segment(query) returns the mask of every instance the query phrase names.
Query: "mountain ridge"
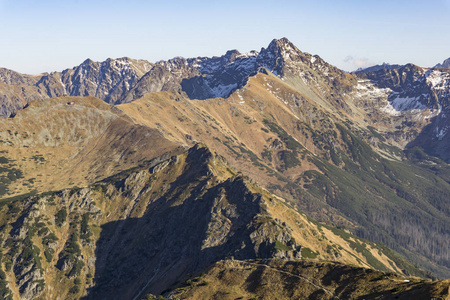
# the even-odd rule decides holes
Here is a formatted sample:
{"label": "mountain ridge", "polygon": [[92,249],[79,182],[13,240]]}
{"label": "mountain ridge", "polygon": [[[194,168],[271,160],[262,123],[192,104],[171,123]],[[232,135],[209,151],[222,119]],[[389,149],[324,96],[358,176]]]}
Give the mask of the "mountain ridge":
{"label": "mountain ridge", "polygon": [[[17,109],[21,109],[31,100],[41,100],[51,97],[64,95],[81,96],[94,96],[114,105],[131,101],[151,92],[166,91],[186,92],[191,99],[205,99],[217,97],[227,98],[235,90],[243,87],[250,77],[266,69],[295,87],[304,89],[306,85],[315,88],[312,92],[317,94],[316,100],[326,99],[321,105],[332,105],[338,109],[344,109],[346,113],[354,114],[355,110],[348,107],[350,98],[342,95],[354,93],[355,89],[359,89],[358,79],[326,63],[319,57],[302,52],[286,38],[272,40],[267,48],[262,48],[260,52],[252,51],[244,55],[236,50],[231,50],[219,57],[176,58],[152,63],[142,60],[133,60],[129,58],[108,59],[100,63],[96,63],[88,59],[77,67],[65,70],[61,73],[55,72],[42,76],[36,83],[29,76],[16,73],[11,77],[10,71],[3,70],[4,83],[11,83],[11,78],[17,78],[13,87],[5,86],[3,94],[0,84],[1,110],[4,117],[10,115]],[[424,100],[420,98],[419,91],[408,94],[403,93],[394,98],[397,86],[390,86],[392,93],[387,99],[389,105],[376,112],[380,114],[397,115],[406,110],[411,111],[415,109],[425,118],[432,119],[435,124],[428,130],[434,131],[434,136],[440,139],[447,133],[449,126],[443,118],[446,114],[438,111],[438,98],[449,99],[443,92],[449,89],[445,85],[447,73],[429,70],[434,77],[428,85],[432,85],[427,97],[435,104],[431,105],[423,105]],[[359,77],[370,80],[378,88],[385,89],[386,84],[366,75],[383,69],[368,69],[354,73]],[[445,153],[449,145],[445,144],[434,155],[438,155],[448,160]],[[435,81],[444,75],[444,86],[433,86]],[[405,66],[391,65],[386,70],[402,70]],[[431,141],[422,141],[419,137],[420,144],[429,145]],[[431,109],[431,114],[426,115],[425,109]],[[426,125],[415,122],[421,129]],[[325,84],[330,91],[323,90]],[[441,102],[442,109],[448,107]],[[410,143],[411,147],[418,143]],[[396,131],[393,127],[389,131]],[[391,81],[388,85],[395,84]],[[436,97],[433,92],[438,92]]]}
{"label": "mountain ridge", "polygon": [[1,201],[0,205],[3,260],[2,271],[9,276],[0,276],[0,292],[24,299],[62,295],[79,298],[87,293],[87,299],[117,299],[141,297],[147,293],[159,294],[170,288],[188,274],[201,271],[218,261],[231,258],[238,260],[279,258],[286,262],[309,258],[333,259],[363,267],[376,268],[403,276],[402,268],[406,262],[376,244],[357,238],[337,229],[316,223],[295,210],[284,199],[274,196],[231,168],[223,158],[203,145],[197,144],[179,155],[151,160],[142,166],[123,171],[92,185]]}
{"label": "mountain ridge", "polygon": [[439,63],[434,66],[433,68],[448,68],[446,69],[450,68],[450,58],[448,58],[444,60],[443,63]]}
{"label": "mountain ridge", "polygon": [[[373,177],[371,169],[387,174],[387,178],[394,179],[392,172],[403,179],[404,166],[399,170],[391,163],[387,163],[372,152],[371,147],[395,161],[402,161],[406,157],[387,144],[384,136],[375,129],[361,127],[360,112],[358,106],[346,101],[346,96],[332,97],[338,90],[347,90],[348,86],[332,88],[327,86],[331,82],[340,83],[339,76],[343,76],[343,83],[357,80],[346,73],[339,73],[331,79],[323,79],[320,70],[331,72],[332,68],[317,62],[316,71],[312,69],[303,75],[308,85],[294,74],[280,78],[275,76],[269,71],[252,76],[244,88],[234,91],[227,100],[219,98],[204,101],[192,100],[183,93],[171,92],[148,93],[139,100],[113,108],[123,110],[132,122],[159,132],[164,138],[185,146],[192,145],[192,141],[202,141],[221,151],[236,166],[277,193],[296,201],[300,207],[322,221],[333,222],[358,230],[357,224],[364,222],[366,228],[358,232],[362,236],[384,242],[406,255],[411,255],[411,248],[400,247],[388,236],[394,234],[404,236],[403,227],[391,229],[385,224],[392,224],[396,220],[382,218],[377,214],[368,214],[361,211],[358,198],[351,195],[363,193],[366,202],[379,197],[374,191],[383,191],[383,201],[393,198],[397,201],[425,201],[420,210],[432,212],[439,226],[433,230],[439,235],[447,232],[440,229],[446,217],[436,211],[432,206],[443,208],[442,197],[435,193],[423,196],[421,184],[413,177],[408,177],[408,181],[415,182],[413,192],[405,191],[400,180],[388,181],[382,177]],[[423,239],[418,243],[411,241],[409,247],[413,244],[425,251],[415,262],[422,264],[430,257],[429,247]],[[442,260],[445,246],[436,235],[432,258]],[[370,180],[372,192],[368,193],[346,180],[350,176],[362,186],[368,185],[359,179]],[[422,169],[410,169],[405,172],[417,172],[426,177],[435,176]],[[72,108],[70,96],[61,100],[64,108]],[[410,229],[418,227],[412,219],[408,219]],[[445,271],[434,264],[432,268],[437,273]],[[444,182],[439,181],[439,189],[447,190]],[[321,185],[325,188],[325,193],[313,187]],[[287,67],[305,64],[300,60]],[[116,158],[125,158],[129,155],[125,152]],[[250,138],[246,132],[250,130],[255,138]],[[59,183],[74,183],[59,179]],[[76,183],[86,185],[86,179]],[[435,201],[430,207],[428,198]],[[389,204],[395,212],[396,204]],[[357,172],[360,178],[350,175]],[[409,212],[415,215],[419,213],[415,210]],[[426,181],[425,186],[427,190],[430,183]],[[139,151],[132,155],[139,157]],[[328,178],[324,178],[321,174],[327,174]],[[311,56],[307,60],[311,65]]]}
{"label": "mountain ridge", "polygon": [[[231,92],[244,85],[248,77],[255,74],[260,67],[267,67],[273,73],[281,72],[284,66],[283,61],[291,55],[296,56],[301,53],[286,37],[279,40],[274,39],[266,49],[262,48],[260,53],[253,51],[243,54],[235,50],[231,50],[221,57],[176,58],[153,63],[143,60],[136,60],[128,58],[108,59],[102,62],[97,62],[87,59],[78,66],[59,72],[46,73],[41,76],[35,76],[23,75],[7,69],[1,69],[0,76],[6,84],[18,86],[24,85],[32,89],[31,93],[24,92],[21,96],[8,97],[4,92],[2,96],[2,116],[10,116],[15,110],[23,108],[30,98],[40,100],[60,96],[94,96],[112,104],[128,102],[139,97],[148,92],[169,91],[186,91],[191,98],[204,99],[214,97],[228,97]],[[235,74],[230,81],[229,74]],[[196,88],[201,90],[193,92]],[[36,83],[35,77],[39,78]],[[207,75],[204,79],[202,75]]]}
{"label": "mountain ridge", "polygon": [[[449,215],[447,201],[450,190],[448,122],[449,72],[444,69],[428,69],[410,64],[402,66],[349,74],[325,62],[318,56],[302,52],[285,38],[273,41],[259,52],[241,53],[233,49],[221,57],[184,59],[180,57],[155,63],[124,58],[97,63],[89,60],[63,73],[47,74],[30,86],[36,78],[5,71],[0,88],[4,93],[2,107],[10,109],[7,99],[15,99],[25,107],[1,122],[0,139],[0,187],[4,197],[79,186],[84,187],[119,172],[141,165],[162,154],[172,156],[200,142],[220,153],[231,165],[263,186],[325,224],[341,226],[361,237],[386,244],[420,266],[442,278],[450,274],[448,257]],[[69,92],[81,97],[65,96],[41,100],[48,96]],[[86,97],[92,93],[105,99]],[[19,85],[10,85],[14,78]]]}

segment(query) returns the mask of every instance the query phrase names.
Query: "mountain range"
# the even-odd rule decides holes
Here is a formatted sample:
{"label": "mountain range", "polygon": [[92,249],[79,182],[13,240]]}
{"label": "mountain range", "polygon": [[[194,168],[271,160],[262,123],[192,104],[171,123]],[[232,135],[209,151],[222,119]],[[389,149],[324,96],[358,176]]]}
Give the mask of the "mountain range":
{"label": "mountain range", "polygon": [[[431,282],[404,276],[450,278],[449,248],[450,140],[447,135],[449,123],[450,70],[443,64],[430,69],[412,65],[383,65],[348,73],[329,64],[318,56],[302,52],[286,38],[271,41],[267,48],[247,53],[232,50],[220,57],[176,58],[155,63],[125,58],[94,62],[88,59],[73,69],[33,76],[0,68],[0,98],[2,119],[0,132],[1,260],[0,292],[5,297],[30,299],[55,297],[105,299],[137,299],[150,293],[178,299],[261,297],[265,299],[303,297],[373,298],[392,295],[399,297],[448,296],[448,281]],[[275,290],[268,278],[278,278],[283,273],[289,283],[300,281],[309,287],[297,292],[286,286]],[[352,288],[347,280],[348,274],[359,278]]]}

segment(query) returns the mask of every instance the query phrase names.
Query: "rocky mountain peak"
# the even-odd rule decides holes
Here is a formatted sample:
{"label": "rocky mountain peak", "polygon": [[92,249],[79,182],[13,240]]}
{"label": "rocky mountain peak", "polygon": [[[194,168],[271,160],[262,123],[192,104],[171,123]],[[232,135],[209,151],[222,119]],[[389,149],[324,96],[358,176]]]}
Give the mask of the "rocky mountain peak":
{"label": "rocky mountain peak", "polygon": [[224,57],[230,59],[228,60],[233,60],[238,56],[241,54],[238,50],[234,49],[232,50],[228,50],[224,56]]}
{"label": "rocky mountain peak", "polygon": [[441,65],[440,63],[434,66],[434,68],[450,68],[450,58],[449,58],[445,60],[444,61]]}
{"label": "rocky mountain peak", "polygon": [[35,84],[37,80],[37,76],[33,76],[29,75],[21,74],[12,70],[4,68],[0,68],[0,83],[2,83],[10,85],[31,85]]}
{"label": "rocky mountain peak", "polygon": [[209,161],[214,157],[214,153],[205,145],[200,143],[195,145],[188,150],[188,160],[190,160],[194,162],[198,165],[206,164]]}
{"label": "rocky mountain peak", "polygon": [[269,44],[267,48],[262,48],[260,53],[257,59],[259,64],[260,65],[266,67],[276,75],[281,76],[284,74],[283,69],[287,62],[296,61],[304,54],[286,38],[282,38],[280,39],[275,39]]}
{"label": "rocky mountain peak", "polygon": [[108,64],[119,63],[117,62],[122,63],[129,63],[129,59],[126,57],[123,57],[121,58],[112,59],[114,58],[108,58],[101,64],[106,63]]}
{"label": "rocky mountain peak", "polygon": [[[247,82],[249,77],[254,75],[262,69],[261,67],[265,68],[277,76],[282,77],[286,74],[285,69],[286,65],[291,69],[297,69],[299,63],[301,64],[305,61],[311,62],[311,55],[303,53],[286,38],[275,39],[269,44],[267,48],[262,48],[261,52],[253,51],[242,53],[236,50],[228,50],[224,56],[210,58],[204,57],[199,57],[195,59],[188,59],[188,63],[202,74],[202,76],[193,76],[183,79],[181,83],[182,89],[192,99],[204,99],[220,97],[226,98],[234,91],[244,86]],[[320,60],[317,56],[313,61]]]}
{"label": "rocky mountain peak", "polygon": [[284,37],[280,39],[273,39],[267,48],[269,50],[287,50],[294,49],[298,50],[296,46],[292,43],[285,37]]}
{"label": "rocky mountain peak", "polygon": [[114,69],[119,71],[117,72],[123,73],[130,69],[132,65],[131,61],[128,58],[124,57],[123,58],[113,59],[109,58],[105,61],[101,63],[101,68],[106,72],[110,71],[107,69]]}
{"label": "rocky mountain peak", "polygon": [[270,58],[276,58],[280,57],[285,59],[289,59],[289,56],[292,55],[296,56],[302,53],[299,49],[286,38],[283,38],[279,39],[275,39],[271,41],[267,48],[262,48],[260,54],[260,56]]}
{"label": "rocky mountain peak", "polygon": [[88,57],[85,61],[84,60],[80,66],[85,66],[94,65],[95,63],[94,61],[89,58]]}
{"label": "rocky mountain peak", "polygon": [[159,65],[165,68],[166,70],[171,71],[179,71],[188,66],[188,61],[186,58],[178,56],[178,57],[173,58],[166,61],[163,60],[156,62],[156,65]]}

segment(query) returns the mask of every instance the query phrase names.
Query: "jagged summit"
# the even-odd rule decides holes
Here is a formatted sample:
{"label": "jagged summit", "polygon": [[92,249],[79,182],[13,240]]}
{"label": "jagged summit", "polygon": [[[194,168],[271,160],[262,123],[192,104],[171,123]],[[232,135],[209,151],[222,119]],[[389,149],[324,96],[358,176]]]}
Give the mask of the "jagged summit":
{"label": "jagged summit", "polygon": [[449,58],[445,60],[444,61],[441,65],[440,63],[434,66],[434,68],[450,68],[450,58]]}
{"label": "jagged summit", "polygon": [[81,65],[90,65],[95,63],[94,61],[89,58],[86,59],[86,60],[81,63]]}
{"label": "jagged summit", "polygon": [[296,47],[288,38],[284,37],[283,38],[277,39],[273,39],[270,43],[266,49],[270,50],[273,49],[281,49],[294,48],[298,50]]}
{"label": "jagged summit", "polygon": [[229,50],[225,53],[224,57],[227,58],[232,59],[241,54],[237,49],[232,49],[234,50]]}
{"label": "jagged summit", "polygon": [[275,39],[269,44],[267,48],[262,48],[260,53],[257,59],[259,65],[267,68],[275,74],[278,75],[283,75],[283,67],[285,66],[286,60],[295,59],[303,53],[295,47],[286,37],[281,39]]}
{"label": "jagged summit", "polygon": [[0,83],[6,84],[9,85],[33,85],[37,82],[39,77],[37,76],[22,74],[12,70],[4,68],[0,68]]}
{"label": "jagged summit", "polygon": [[290,40],[285,37],[284,37],[280,39],[275,39],[269,44],[268,49],[272,47],[275,47],[279,49],[288,50],[293,50],[297,52],[301,52]]}
{"label": "jagged summit", "polygon": [[[2,97],[3,103],[0,110],[0,115],[9,116],[17,109],[23,108],[30,100],[43,100],[47,98],[67,95],[72,96],[95,96],[111,104],[117,104],[129,102],[150,92],[169,91],[185,91],[191,99],[226,98],[234,91],[244,86],[250,76],[257,74],[261,67],[266,69],[281,78],[286,75],[286,68],[289,68],[291,73],[315,63],[326,64],[318,57],[303,53],[286,38],[273,40],[266,48],[262,48],[261,52],[253,51],[242,53],[237,50],[229,50],[223,56],[188,58],[176,57],[167,61],[161,61],[153,63],[143,60],[137,60],[125,57],[115,59],[109,58],[102,62],[96,62],[88,58],[78,66],[63,71],[46,74],[36,78],[0,69],[0,77],[7,85],[24,85],[28,88],[13,96],[7,93]],[[292,62],[296,66],[289,66]]]}

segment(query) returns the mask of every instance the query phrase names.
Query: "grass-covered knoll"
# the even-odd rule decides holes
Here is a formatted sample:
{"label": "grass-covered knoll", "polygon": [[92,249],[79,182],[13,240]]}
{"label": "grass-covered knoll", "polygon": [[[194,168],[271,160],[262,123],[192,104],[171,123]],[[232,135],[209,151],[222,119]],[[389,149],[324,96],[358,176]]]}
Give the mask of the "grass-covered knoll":
{"label": "grass-covered knoll", "polygon": [[317,253],[306,247],[305,246],[302,250],[302,258],[311,259],[315,259],[320,254],[318,253]]}
{"label": "grass-covered knoll", "polygon": [[326,262],[297,261],[289,262],[278,260],[250,261],[245,262],[233,260],[220,261],[204,271],[201,276],[195,277],[202,279],[195,281],[189,278],[183,284],[179,284],[174,290],[167,291],[160,296],[171,295],[178,299],[380,299],[408,299],[412,300],[429,299],[446,299],[449,295],[448,287],[450,283],[449,280],[438,282],[428,281],[412,278],[400,277],[394,274]]}

